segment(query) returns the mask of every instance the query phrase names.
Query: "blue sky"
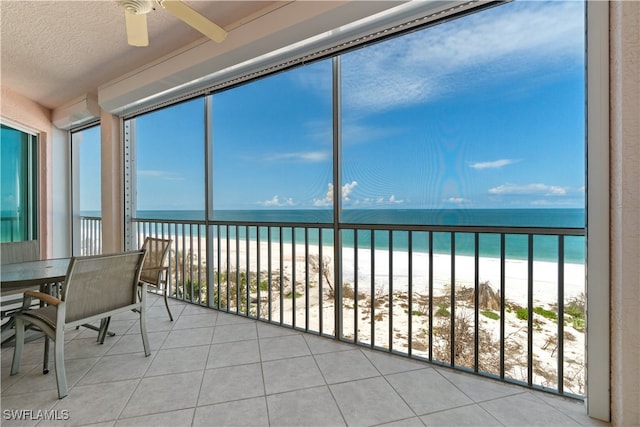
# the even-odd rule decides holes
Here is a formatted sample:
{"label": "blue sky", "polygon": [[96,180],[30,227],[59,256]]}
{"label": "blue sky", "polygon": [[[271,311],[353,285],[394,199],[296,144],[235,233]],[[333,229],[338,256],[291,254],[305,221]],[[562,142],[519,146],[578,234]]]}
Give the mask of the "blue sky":
{"label": "blue sky", "polygon": [[[519,1],[346,54],[342,58],[342,199],[344,208],[487,208],[584,207],[584,12],[582,2]],[[331,207],[332,190],[332,130],[331,61],[325,60],[213,95],[214,203],[218,209],[256,209],[277,208],[306,209]],[[204,209],[203,100],[199,99],[138,118],[138,209]],[[96,194],[84,194],[84,209],[90,209]]]}

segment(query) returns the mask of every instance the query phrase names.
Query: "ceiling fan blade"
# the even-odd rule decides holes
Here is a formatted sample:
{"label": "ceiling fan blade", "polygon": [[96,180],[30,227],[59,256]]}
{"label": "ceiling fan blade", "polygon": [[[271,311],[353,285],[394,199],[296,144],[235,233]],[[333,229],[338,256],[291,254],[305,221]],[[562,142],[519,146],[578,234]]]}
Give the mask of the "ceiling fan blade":
{"label": "ceiling fan blade", "polygon": [[135,14],[125,10],[125,15],[127,36],[128,44],[132,46],[143,47],[148,46],[149,42],[148,38],[147,23],[147,18],[146,14]]}
{"label": "ceiling fan blade", "polygon": [[214,41],[219,43],[225,39],[227,35],[226,31],[181,1],[179,0],[164,0],[160,2],[161,6],[176,17],[189,25]]}

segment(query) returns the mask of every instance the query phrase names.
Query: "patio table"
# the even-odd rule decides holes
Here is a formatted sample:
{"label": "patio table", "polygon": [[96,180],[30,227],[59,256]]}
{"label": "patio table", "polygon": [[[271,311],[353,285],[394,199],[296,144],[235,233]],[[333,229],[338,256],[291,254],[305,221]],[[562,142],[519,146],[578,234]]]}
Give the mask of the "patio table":
{"label": "patio table", "polygon": [[[30,287],[39,286],[41,292],[51,293],[51,291],[55,285],[63,282],[65,278],[70,261],[70,258],[58,258],[56,259],[38,260],[7,264],[0,266],[0,288],[4,291],[25,289]],[[2,345],[9,342],[13,337],[13,333],[9,333],[13,325],[13,319],[9,319],[1,328],[2,337],[1,341]],[[49,343],[47,339],[45,342],[45,353],[48,353],[49,347]],[[44,373],[48,373],[48,368],[46,365],[42,367]]]}
{"label": "patio table", "polygon": [[40,286],[42,291],[46,290],[46,286],[52,284],[60,283],[64,281],[70,260],[70,258],[58,258],[56,259],[50,259],[7,264],[0,266],[0,286],[2,290],[18,289],[33,286]]}

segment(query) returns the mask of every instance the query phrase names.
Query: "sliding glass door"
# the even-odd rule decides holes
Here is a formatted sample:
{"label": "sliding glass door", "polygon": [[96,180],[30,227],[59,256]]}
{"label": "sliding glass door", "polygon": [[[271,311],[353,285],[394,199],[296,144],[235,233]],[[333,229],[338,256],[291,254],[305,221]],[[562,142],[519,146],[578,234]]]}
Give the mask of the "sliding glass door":
{"label": "sliding glass door", "polygon": [[0,138],[1,180],[2,184],[1,189],[0,242],[11,242],[31,240],[37,239],[37,136],[33,134],[10,127],[3,124],[1,128]]}

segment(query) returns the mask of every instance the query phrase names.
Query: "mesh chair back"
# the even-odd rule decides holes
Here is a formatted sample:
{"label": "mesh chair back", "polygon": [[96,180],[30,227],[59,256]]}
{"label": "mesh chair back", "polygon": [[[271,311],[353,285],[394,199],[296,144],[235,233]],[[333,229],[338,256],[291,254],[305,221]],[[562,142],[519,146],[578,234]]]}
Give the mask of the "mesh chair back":
{"label": "mesh chair back", "polygon": [[40,256],[39,252],[39,241],[35,240],[28,240],[30,241],[14,242],[5,242],[0,244],[0,250],[1,264],[6,264],[22,262],[39,260]]}
{"label": "mesh chair back", "polygon": [[[5,242],[0,244],[0,265],[9,264],[22,262],[35,261],[40,259],[40,249],[38,240],[28,240],[30,241],[14,242]],[[10,289],[3,289],[0,291],[0,295],[5,296],[19,294],[28,289],[38,290],[39,286],[22,286]],[[12,303],[10,300],[8,304]]]}
{"label": "mesh chair back", "polygon": [[159,287],[163,267],[166,259],[171,242],[171,239],[163,239],[147,237],[144,242],[142,249],[146,250],[146,255],[140,279],[142,281]]}
{"label": "mesh chair back", "polygon": [[141,267],[145,256],[145,250],[123,253],[73,258],[68,269],[67,276],[63,290],[62,299],[66,304],[66,311],[65,322],[67,323],[128,306],[137,303],[137,290]]}

